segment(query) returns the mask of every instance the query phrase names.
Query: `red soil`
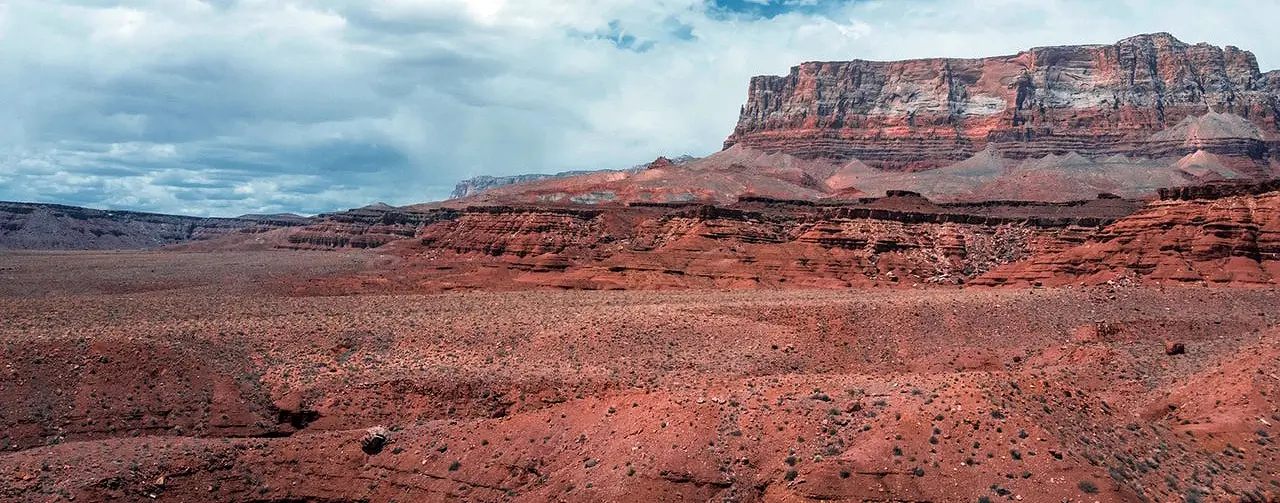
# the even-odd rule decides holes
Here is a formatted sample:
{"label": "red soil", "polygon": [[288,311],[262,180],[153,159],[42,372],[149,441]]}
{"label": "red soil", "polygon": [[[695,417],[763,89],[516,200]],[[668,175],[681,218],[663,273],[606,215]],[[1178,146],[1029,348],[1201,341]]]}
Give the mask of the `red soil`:
{"label": "red soil", "polygon": [[[905,289],[891,291],[545,292],[408,295],[298,296],[280,289],[281,279],[391,271],[387,257],[365,252],[277,252],[0,255],[0,396],[11,397],[0,404],[0,499],[19,501],[99,500],[240,501],[810,501],[962,501],[1020,499],[1024,501],[1266,501],[1280,497],[1278,303],[1275,288]],[[361,440],[376,425],[389,429],[389,443],[374,455],[362,451]],[[1181,342],[1187,353],[1167,356],[1165,342]]]}

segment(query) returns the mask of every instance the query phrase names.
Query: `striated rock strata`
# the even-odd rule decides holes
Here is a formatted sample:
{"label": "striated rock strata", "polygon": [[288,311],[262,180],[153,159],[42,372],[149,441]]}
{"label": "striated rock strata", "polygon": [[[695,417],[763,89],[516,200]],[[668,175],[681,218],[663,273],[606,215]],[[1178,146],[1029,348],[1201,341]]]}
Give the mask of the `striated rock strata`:
{"label": "striated rock strata", "polygon": [[[1012,202],[941,206],[909,192],[895,192],[891,197],[862,199],[845,203],[792,201],[753,197],[733,206],[666,203],[638,203],[629,207],[481,206],[457,210],[434,210],[433,223],[421,226],[415,240],[401,239],[386,246],[387,252],[404,257],[404,270],[379,281],[390,287],[436,290],[477,287],[507,289],[549,287],[592,289],[811,287],[842,287],[867,284],[961,283],[995,267],[1031,256],[1064,250],[1087,240],[1099,227],[1135,210],[1139,203],[1112,198],[1061,204]],[[315,239],[314,244],[332,243],[333,238]],[[338,225],[326,222],[312,228]]]}
{"label": "striated rock strata", "polygon": [[390,242],[413,237],[427,224],[456,217],[456,212],[452,210],[442,210],[422,212],[402,209],[380,203],[369,206],[317,216],[317,222],[287,235],[287,244],[280,247],[298,249],[363,248],[376,248]]}
{"label": "striated rock strata", "polygon": [[1253,185],[1227,184],[1162,191],[1163,199],[1132,215],[1116,222],[1083,244],[1060,252],[1035,257],[1028,261],[1002,267],[978,279],[978,283],[989,285],[1039,283],[1043,284],[1094,283],[1124,279],[1182,283],[1249,284],[1280,284],[1280,183],[1272,181]]}
{"label": "striated rock strata", "polygon": [[737,126],[725,143],[806,157],[856,158],[876,168],[911,171],[932,169],[961,161],[989,148],[1012,160],[1076,153],[1091,157],[1120,155],[1147,158],[1181,157],[1201,150],[1224,157],[1232,167],[1256,175],[1270,170],[1280,139],[1280,72],[1262,73],[1253,54],[1237,48],[1183,43],[1167,33],[1134,36],[1114,44],[1036,48],[1013,55],[978,59],[928,59],[888,62],[862,61],[802,63],[786,75],[753,77]]}

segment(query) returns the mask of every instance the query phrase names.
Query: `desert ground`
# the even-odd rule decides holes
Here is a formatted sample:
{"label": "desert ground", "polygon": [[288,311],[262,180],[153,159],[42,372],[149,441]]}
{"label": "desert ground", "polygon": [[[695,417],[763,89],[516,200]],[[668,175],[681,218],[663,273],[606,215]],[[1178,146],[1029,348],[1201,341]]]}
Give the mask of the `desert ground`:
{"label": "desert ground", "polygon": [[1275,287],[1138,286],[1126,284],[1040,288],[933,287],[857,290],[522,291],[510,292],[327,294],[314,285],[390,267],[396,259],[371,252],[8,252],[0,259],[0,501],[137,501],[350,502],[469,501],[1274,501],[1280,497],[1280,294]]}

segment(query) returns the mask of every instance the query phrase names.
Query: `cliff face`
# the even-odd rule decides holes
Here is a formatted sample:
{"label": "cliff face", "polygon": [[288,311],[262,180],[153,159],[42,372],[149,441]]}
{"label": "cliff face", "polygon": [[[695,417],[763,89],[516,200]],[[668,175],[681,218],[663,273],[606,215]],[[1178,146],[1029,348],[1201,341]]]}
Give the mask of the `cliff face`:
{"label": "cliff face", "polygon": [[[400,232],[378,232],[389,240],[383,252],[404,256],[403,266],[393,275],[357,284],[397,283],[402,288],[436,290],[459,288],[517,289],[547,287],[595,289],[838,287],[877,284],[961,283],[1001,264],[1067,249],[1087,240],[1099,227],[1135,210],[1138,203],[1113,198],[1065,204],[1031,203],[997,203],[941,206],[909,192],[896,192],[890,197],[828,203],[751,198],[734,206],[664,203],[601,207],[535,205],[470,207],[460,210],[434,210],[433,217],[400,227]],[[353,246],[358,236],[367,245],[382,244],[367,240],[376,218],[357,225],[352,216],[366,212],[339,213],[290,237],[298,247]]]}
{"label": "cliff face", "polygon": [[51,204],[0,202],[0,249],[100,250],[105,249],[143,249],[212,239],[233,234],[257,234],[280,228],[301,226],[311,222],[310,218],[293,215],[248,215],[232,218],[208,218],[138,212],[102,210]]}
{"label": "cliff face", "polygon": [[807,157],[856,158],[876,168],[911,170],[932,169],[964,160],[989,147],[1008,158],[1019,159],[1074,152],[1089,156],[1180,157],[1201,150],[1229,158],[1244,171],[1266,169],[1280,142],[1280,72],[1261,73],[1254,55],[1236,48],[1184,43],[1164,33],[1132,37],[1110,45],[1043,47],[1008,56],[977,59],[931,59],[889,62],[812,62],[793,67],[789,75],[753,77],[737,126],[724,146],[738,145]]}
{"label": "cliff face", "polygon": [[1004,266],[979,279],[977,283],[989,285],[1039,283],[1047,284],[1094,283],[1123,279],[1184,283],[1257,284],[1280,283],[1280,183],[1272,181],[1267,183],[1215,185],[1160,191],[1163,199],[1107,227],[1084,243],[1059,252],[1037,256],[1025,262]]}
{"label": "cliff face", "polygon": [[296,249],[376,248],[393,241],[412,238],[425,226],[434,222],[457,218],[458,212],[446,209],[415,211],[392,207],[383,203],[345,211],[318,215],[315,222],[291,233],[286,237],[287,243],[280,247]]}

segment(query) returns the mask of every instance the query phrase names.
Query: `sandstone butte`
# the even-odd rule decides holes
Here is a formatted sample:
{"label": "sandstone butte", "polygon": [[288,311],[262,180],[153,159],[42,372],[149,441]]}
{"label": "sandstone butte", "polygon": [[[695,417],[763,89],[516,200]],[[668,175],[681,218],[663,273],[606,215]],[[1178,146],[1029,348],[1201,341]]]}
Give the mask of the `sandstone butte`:
{"label": "sandstone butte", "polygon": [[724,143],[803,157],[856,158],[873,167],[914,171],[933,169],[970,158],[987,148],[1013,160],[1076,153],[1087,156],[1122,156],[1148,158],[1187,155],[1202,151],[1223,157],[1232,166],[1259,175],[1275,162],[1280,140],[1280,71],[1261,72],[1254,54],[1237,48],[1184,43],[1164,32],[1127,38],[1114,44],[1035,48],[1015,55],[974,59],[927,59],[891,62],[860,61],[802,63],[787,75],[754,77],[736,129]]}

